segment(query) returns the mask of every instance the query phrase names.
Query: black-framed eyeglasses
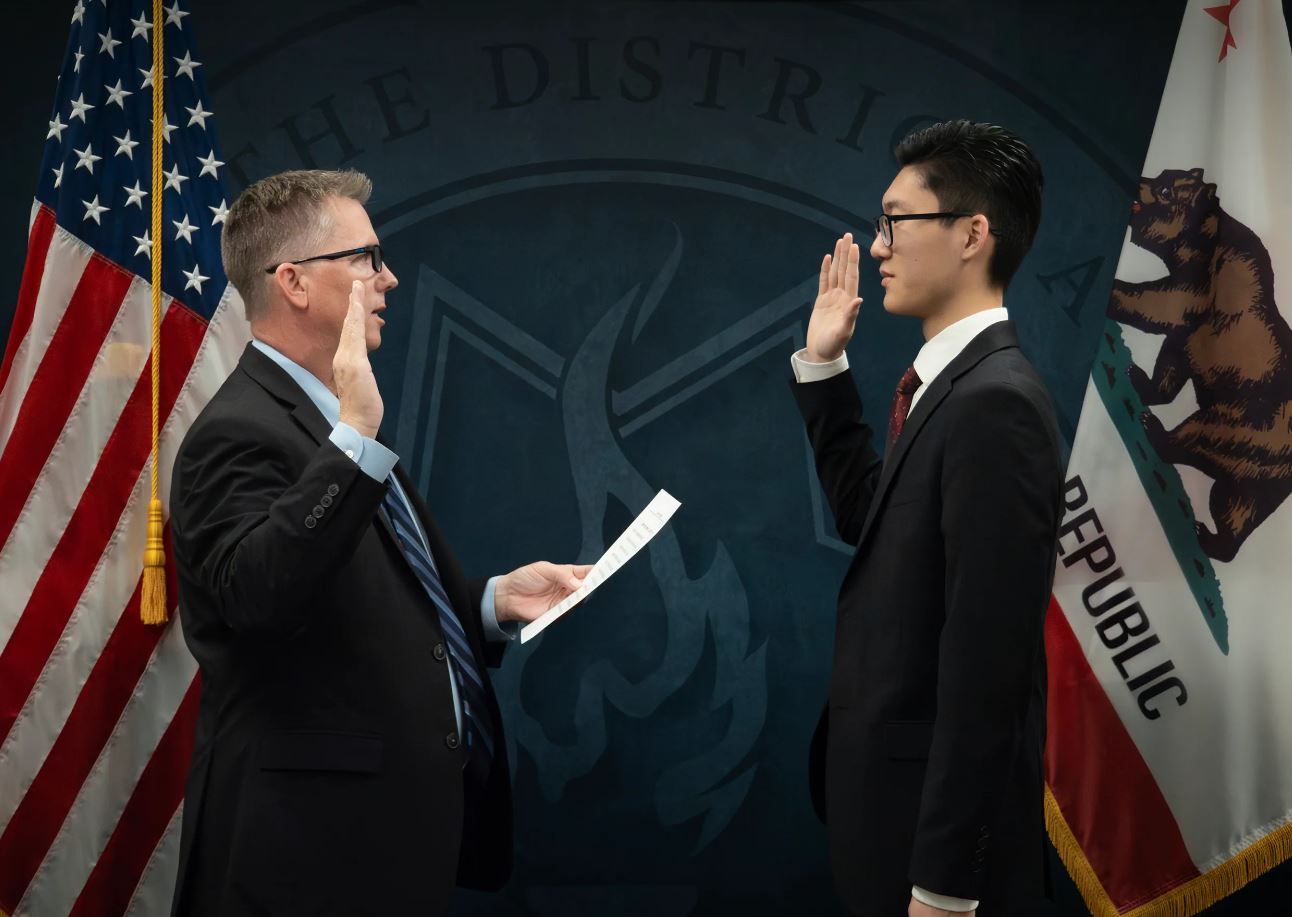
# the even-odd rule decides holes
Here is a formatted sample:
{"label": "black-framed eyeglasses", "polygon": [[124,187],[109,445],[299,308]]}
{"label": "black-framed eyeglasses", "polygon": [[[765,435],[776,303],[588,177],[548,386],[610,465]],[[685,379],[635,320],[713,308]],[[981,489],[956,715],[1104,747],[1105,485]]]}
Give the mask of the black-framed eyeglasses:
{"label": "black-framed eyeglasses", "polygon": [[[891,246],[893,242],[893,231],[892,224],[900,221],[911,220],[946,219],[976,216],[976,212],[966,211],[945,212],[891,215],[883,213],[874,218],[874,226],[877,234],[886,246]],[[988,231],[994,235],[1001,236],[1000,230],[992,228]]]}
{"label": "black-framed eyeglasses", "polygon": [[373,244],[366,246],[294,260],[283,261],[265,269],[265,273],[272,274],[283,264],[301,264],[313,261],[324,260],[336,260],[365,254],[369,256],[374,273],[381,273],[384,264],[381,244]]}

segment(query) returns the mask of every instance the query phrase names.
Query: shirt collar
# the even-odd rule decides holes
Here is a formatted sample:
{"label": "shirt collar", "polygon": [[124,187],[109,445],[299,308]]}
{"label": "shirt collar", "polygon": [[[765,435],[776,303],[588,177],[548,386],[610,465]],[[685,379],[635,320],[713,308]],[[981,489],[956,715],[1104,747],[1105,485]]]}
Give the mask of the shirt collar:
{"label": "shirt collar", "polygon": [[252,339],[252,345],[280,366],[305,393],[316,407],[330,426],[336,427],[340,417],[339,399],[317,377],[270,345],[258,339]]}
{"label": "shirt collar", "polygon": [[1008,319],[1008,312],[1003,306],[974,313],[948,326],[924,344],[912,363],[921,383],[921,387],[926,387],[959,355],[970,342],[989,326]]}

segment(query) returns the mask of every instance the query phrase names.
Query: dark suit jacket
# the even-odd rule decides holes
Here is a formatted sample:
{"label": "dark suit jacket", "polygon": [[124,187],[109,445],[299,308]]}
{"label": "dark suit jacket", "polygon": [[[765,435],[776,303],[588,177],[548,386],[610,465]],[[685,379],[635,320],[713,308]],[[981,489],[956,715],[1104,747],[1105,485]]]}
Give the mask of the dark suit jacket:
{"label": "dark suit jacket", "polygon": [[[401,553],[380,505],[388,485],[373,480],[329,441],[330,427],[303,391],[271,360],[249,345],[237,367],[190,428],[178,453],[172,484],[172,532],[179,575],[181,617],[185,638],[201,669],[202,689],[196,743],[186,790],[174,911],[177,915],[354,915],[435,914],[445,911],[455,883],[495,889],[504,883],[511,866],[510,792],[505,753],[497,755],[486,775],[463,769],[465,751],[457,738],[451,689],[437,613]],[[481,665],[500,661],[501,647],[486,648],[478,610],[484,581],[468,584],[429,513],[406,478],[400,479],[425,529],[448,595]],[[489,707],[500,749],[504,748],[497,704],[490,692]]]}
{"label": "dark suit jacket", "polygon": [[1044,901],[1043,754],[1046,692],[1043,623],[1053,579],[1062,482],[1059,439],[1052,404],[1042,382],[1020,351],[1011,322],[988,327],[926,388],[886,462],[876,453],[851,374],[793,386],[840,537],[858,547],[841,586],[827,715],[815,742],[824,741],[824,754],[813,755],[818,800],[823,796],[836,887],[850,911],[887,917],[906,914],[912,883],[935,893],[981,900],[980,916],[1025,913]]}

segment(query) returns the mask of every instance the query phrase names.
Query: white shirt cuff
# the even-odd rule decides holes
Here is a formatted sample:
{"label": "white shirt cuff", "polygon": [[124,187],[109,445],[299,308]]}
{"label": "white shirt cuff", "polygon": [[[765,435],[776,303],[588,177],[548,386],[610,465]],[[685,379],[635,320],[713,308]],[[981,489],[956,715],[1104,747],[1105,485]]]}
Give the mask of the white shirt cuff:
{"label": "white shirt cuff", "polygon": [[337,422],[328,439],[348,457],[356,463],[365,474],[377,481],[384,482],[390,475],[398,459],[397,455],[374,439],[363,436],[347,423]]}
{"label": "white shirt cuff", "polygon": [[912,895],[915,899],[926,905],[948,911],[965,913],[976,910],[979,906],[980,901],[936,894],[927,891],[917,886],[913,886]]}
{"label": "white shirt cuff", "polygon": [[495,576],[488,580],[483,593],[481,605],[481,616],[484,633],[486,640],[494,642],[506,642],[514,639],[518,631],[518,625],[515,621],[504,624],[499,624],[496,613],[495,596],[496,586],[499,576]]}
{"label": "white shirt cuff", "polygon": [[792,355],[791,362],[796,380],[800,383],[823,381],[847,370],[849,366],[846,351],[834,360],[823,363],[812,362],[807,359],[807,352],[805,348]]}

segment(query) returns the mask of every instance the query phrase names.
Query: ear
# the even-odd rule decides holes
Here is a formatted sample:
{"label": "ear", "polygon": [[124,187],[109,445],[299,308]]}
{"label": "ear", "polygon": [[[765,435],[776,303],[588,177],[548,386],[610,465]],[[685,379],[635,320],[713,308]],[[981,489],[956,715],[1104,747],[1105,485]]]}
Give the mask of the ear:
{"label": "ear", "polygon": [[270,278],[270,284],[276,290],[278,297],[283,299],[294,309],[303,310],[308,307],[309,297],[308,284],[304,273],[296,265],[289,263],[283,263],[278,266]]}
{"label": "ear", "polygon": [[969,220],[968,228],[961,255],[962,259],[966,261],[978,256],[982,253],[990,238],[990,223],[984,214],[976,214]]}

